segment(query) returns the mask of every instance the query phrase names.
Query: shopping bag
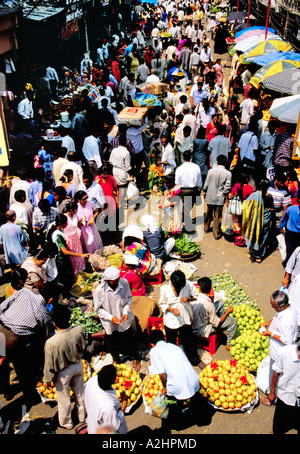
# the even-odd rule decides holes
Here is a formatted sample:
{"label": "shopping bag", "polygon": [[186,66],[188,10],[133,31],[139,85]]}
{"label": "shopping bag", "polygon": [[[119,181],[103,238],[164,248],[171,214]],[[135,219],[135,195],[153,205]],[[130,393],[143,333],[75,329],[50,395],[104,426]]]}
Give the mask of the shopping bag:
{"label": "shopping bag", "polygon": [[128,185],[127,193],[127,197],[128,201],[133,202],[137,201],[139,197],[140,193],[139,194],[139,190],[137,187],[134,182],[130,181]]}
{"label": "shopping bag", "polygon": [[167,418],[169,412],[168,405],[168,401],[164,395],[160,392],[159,392],[152,401],[150,405],[149,405],[151,412],[152,416],[155,416],[163,419]]}
{"label": "shopping bag", "polygon": [[228,211],[228,207],[226,205],[222,221],[221,228],[222,232],[227,235],[234,235],[233,224],[232,213],[231,215]]}
{"label": "shopping bag", "polygon": [[256,384],[259,389],[265,394],[267,395],[269,392],[271,384],[271,381],[272,377],[270,377],[270,357],[268,354],[261,362],[257,370],[256,380]]}
{"label": "shopping bag", "polygon": [[233,215],[240,216],[242,213],[242,202],[239,196],[238,195],[234,195],[233,197],[229,199],[228,212],[228,213]]}
{"label": "shopping bag", "polygon": [[278,243],[278,245],[282,260],[284,261],[286,258],[286,245],[285,241],[284,234],[280,233],[282,234],[280,234],[276,236]]}

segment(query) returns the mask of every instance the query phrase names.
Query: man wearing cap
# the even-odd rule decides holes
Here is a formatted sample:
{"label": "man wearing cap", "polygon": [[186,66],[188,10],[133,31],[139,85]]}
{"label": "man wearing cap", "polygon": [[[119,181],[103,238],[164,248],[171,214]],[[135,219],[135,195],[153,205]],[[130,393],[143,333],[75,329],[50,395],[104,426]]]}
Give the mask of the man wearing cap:
{"label": "man wearing cap", "polygon": [[112,266],[103,271],[101,284],[96,289],[93,294],[94,306],[95,310],[98,314],[105,332],[110,352],[113,358],[114,362],[118,363],[121,361],[120,356],[120,345],[122,348],[123,352],[127,353],[134,358],[133,368],[139,371],[140,365],[136,342],[134,335],[135,320],[131,308],[132,296],[129,284],[126,279],[120,277],[120,270],[116,267]]}

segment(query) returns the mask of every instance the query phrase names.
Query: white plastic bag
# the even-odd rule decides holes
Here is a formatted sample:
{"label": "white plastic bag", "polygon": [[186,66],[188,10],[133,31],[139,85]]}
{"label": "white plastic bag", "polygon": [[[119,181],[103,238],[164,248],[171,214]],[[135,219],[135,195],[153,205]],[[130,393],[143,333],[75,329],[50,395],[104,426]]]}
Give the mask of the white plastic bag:
{"label": "white plastic bag", "polygon": [[137,187],[134,182],[130,181],[128,185],[127,194],[128,201],[133,202],[137,201],[139,197],[140,193],[139,194],[139,190]]}
{"label": "white plastic bag", "polygon": [[256,382],[258,388],[265,394],[267,394],[270,389],[271,384],[270,369],[270,357],[268,354],[261,362],[258,367],[257,371]]}
{"label": "white plastic bag", "polygon": [[284,234],[280,233],[282,234],[277,235],[277,237],[278,245],[282,260],[285,260],[286,258],[286,245],[285,241]]}

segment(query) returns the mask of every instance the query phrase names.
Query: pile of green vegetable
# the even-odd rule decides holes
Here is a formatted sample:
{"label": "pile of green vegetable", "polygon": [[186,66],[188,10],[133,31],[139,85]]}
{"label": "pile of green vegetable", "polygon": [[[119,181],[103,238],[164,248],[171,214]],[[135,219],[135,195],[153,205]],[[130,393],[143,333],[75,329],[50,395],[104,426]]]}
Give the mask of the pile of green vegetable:
{"label": "pile of green vegetable", "polygon": [[92,334],[102,330],[102,325],[100,321],[95,319],[99,316],[93,311],[85,312],[83,308],[78,306],[73,308],[71,314],[70,323],[71,327],[78,326],[76,325],[80,325],[84,328],[83,329],[86,334]]}
{"label": "pile of green vegetable", "polygon": [[179,255],[195,253],[196,254],[200,252],[200,244],[197,243],[188,238],[187,234],[183,233],[181,237],[175,239],[175,245],[172,251]]}
{"label": "pile of green vegetable", "polygon": [[225,273],[218,275],[214,274],[211,278],[213,290],[217,292],[223,290],[225,294],[226,298],[225,303],[225,307],[237,305],[243,303],[249,304],[253,308],[259,310],[258,306],[236,281],[233,278],[229,273]]}

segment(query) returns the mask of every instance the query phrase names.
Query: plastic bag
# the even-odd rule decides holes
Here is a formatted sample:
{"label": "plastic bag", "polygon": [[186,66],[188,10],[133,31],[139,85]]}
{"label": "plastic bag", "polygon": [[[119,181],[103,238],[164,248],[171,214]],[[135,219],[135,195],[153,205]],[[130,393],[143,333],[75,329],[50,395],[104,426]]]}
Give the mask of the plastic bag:
{"label": "plastic bag", "polygon": [[227,235],[232,235],[234,234],[233,225],[233,220],[232,216],[228,211],[228,209],[226,205],[222,221],[221,228],[222,232]]}
{"label": "plastic bag", "polygon": [[270,369],[270,357],[268,354],[261,362],[257,370],[256,383],[257,387],[265,394],[267,395],[270,389],[271,384]]}
{"label": "plastic bag", "polygon": [[152,400],[151,404],[149,405],[152,416],[155,416],[163,419],[167,418],[169,411],[168,406],[168,402],[165,396],[160,392],[159,392],[156,397]]}
{"label": "plastic bag", "polygon": [[127,194],[128,201],[129,201],[133,202],[138,200],[139,196],[140,195],[139,190],[135,184],[131,180],[128,185]]}
{"label": "plastic bag", "polygon": [[242,202],[239,196],[235,195],[233,197],[229,199],[228,212],[229,214],[236,215],[238,216],[242,214]]}
{"label": "plastic bag", "polygon": [[277,237],[278,245],[282,260],[285,260],[286,258],[286,245],[285,241],[284,234],[280,233],[282,234],[277,235]]}

